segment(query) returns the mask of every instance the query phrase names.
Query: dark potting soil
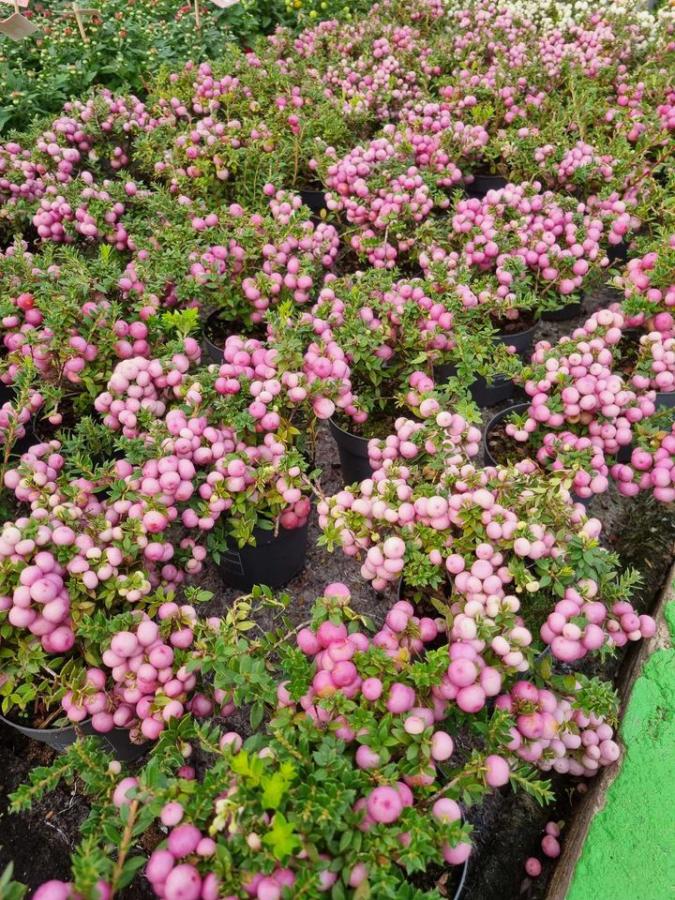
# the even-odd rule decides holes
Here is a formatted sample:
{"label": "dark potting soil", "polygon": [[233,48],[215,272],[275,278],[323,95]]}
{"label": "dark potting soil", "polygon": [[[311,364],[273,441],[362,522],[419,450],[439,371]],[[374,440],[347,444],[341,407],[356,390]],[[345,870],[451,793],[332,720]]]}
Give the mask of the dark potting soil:
{"label": "dark potting soil", "polygon": [[265,339],[265,325],[244,327],[239,323],[223,318],[216,316],[210,316],[206,321],[203,328],[203,333],[215,346],[221,348],[225,346],[226,339],[231,335],[235,334],[250,338],[261,340]]}
{"label": "dark potting soil", "polygon": [[514,319],[503,318],[499,319],[493,318],[492,324],[501,335],[508,335],[520,333],[533,327],[537,321],[534,315],[528,310],[524,310],[519,312],[518,318]]}
{"label": "dark potting soil", "polygon": [[[540,842],[546,821],[570,820],[586,782],[572,779],[555,779],[557,803],[544,809],[528,796],[514,794],[507,788],[488,797],[484,803],[470,811],[467,818],[474,826],[475,849],[471,857],[463,900],[542,900],[556,862],[541,855]],[[59,788],[27,814],[3,816],[0,825],[0,872],[10,860],[15,863],[15,877],[32,888],[51,878],[69,878],[69,855],[78,842],[77,828],[87,813],[87,802],[79,790]],[[675,513],[647,497],[626,500],[613,490],[593,499],[589,512],[603,520],[603,543],[621,555],[625,562],[640,569],[644,586],[637,591],[639,612],[651,609],[672,561],[675,538]],[[377,594],[360,578],[360,564],[337,553],[330,554],[316,545],[319,532],[315,512],[310,522],[307,568],[284,589],[293,598],[286,614],[295,625],[307,619],[313,602],[330,581],[343,581],[352,589],[352,608],[371,617],[378,628],[396,596],[396,586],[386,594]],[[49,763],[54,752],[0,725],[0,815],[7,809],[7,795],[19,786],[33,767]],[[322,469],[322,490],[329,496],[342,487],[337,450],[325,425],[319,432],[317,463]],[[213,592],[215,598],[199,609],[203,615],[222,613],[237,595],[237,591],[223,589],[216,567],[210,564],[200,577],[200,586]],[[584,313],[572,322],[540,324],[539,337],[554,341],[578,327],[594,309],[611,302],[605,292],[584,300]],[[153,895],[146,881],[142,877],[120,894],[120,900],[151,900]],[[457,873],[442,868],[429,870],[425,886],[443,888],[443,876],[448,873],[447,896],[453,897],[452,880]],[[533,854],[543,862],[542,876],[533,880],[524,875],[524,861]],[[227,726],[245,735],[249,732],[246,714],[242,711],[227,720]],[[622,655],[606,662],[602,670],[607,677],[618,677]],[[484,412],[484,425],[488,421],[509,402]],[[458,757],[470,747],[461,735],[457,737]],[[144,849],[150,851],[161,835],[153,834]],[[272,616],[260,623],[270,628]]]}
{"label": "dark potting soil", "polygon": [[494,459],[500,464],[505,465],[514,462],[533,457],[531,446],[527,443],[523,443],[516,441],[506,433],[506,422],[502,419],[493,430],[491,430],[486,439],[488,448]]}
{"label": "dark potting soil", "polygon": [[397,417],[404,415],[410,416],[409,412],[397,408],[392,403],[385,413],[373,415],[364,423],[357,423],[345,416],[336,416],[335,423],[339,428],[351,435],[368,440],[377,438],[383,440],[393,432],[393,424]]}

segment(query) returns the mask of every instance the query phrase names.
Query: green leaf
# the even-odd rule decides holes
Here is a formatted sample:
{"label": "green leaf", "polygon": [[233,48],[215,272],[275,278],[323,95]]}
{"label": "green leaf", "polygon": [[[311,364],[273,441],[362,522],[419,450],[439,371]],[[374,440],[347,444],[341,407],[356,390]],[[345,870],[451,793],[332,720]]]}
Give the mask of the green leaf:
{"label": "green leaf", "polygon": [[288,822],[281,812],[277,812],[272,821],[272,827],[263,838],[263,843],[270,848],[273,855],[277,860],[282,861],[286,859],[302,846],[301,842],[295,832],[293,824]]}

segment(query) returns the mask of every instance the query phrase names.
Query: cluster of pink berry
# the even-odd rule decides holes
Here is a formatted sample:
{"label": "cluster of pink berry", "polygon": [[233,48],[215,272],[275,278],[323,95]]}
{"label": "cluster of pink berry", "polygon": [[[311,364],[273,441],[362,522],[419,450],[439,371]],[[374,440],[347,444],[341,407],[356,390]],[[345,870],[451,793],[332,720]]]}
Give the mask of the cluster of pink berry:
{"label": "cluster of pink berry", "polygon": [[609,487],[609,469],[606,463],[603,449],[585,435],[579,436],[567,431],[562,432],[549,432],[544,435],[542,445],[537,451],[536,458],[543,468],[555,472],[572,473],[572,490],[577,497],[583,500],[589,499],[596,494],[604,493]]}
{"label": "cluster of pink berry", "polygon": [[133,438],[140,435],[142,428],[138,416],[145,412],[155,418],[160,418],[165,414],[167,399],[178,396],[181,386],[185,383],[191,364],[200,360],[201,350],[198,342],[192,338],[185,338],[184,352],[173,354],[170,360],[140,356],[127,358],[117,364],[107,384],[107,390],[95,397],[94,408],[103,415],[105,425],[115,431],[120,430],[125,437]]}
{"label": "cluster of pink berry", "polygon": [[[29,504],[32,510],[58,505],[53,499],[50,504],[50,498],[55,498],[60,504],[65,498],[63,492],[63,483],[59,480],[65,463],[58,440],[33,444],[21,457],[17,468],[10,468],[4,475],[4,486],[13,491],[15,496],[20,502]],[[102,507],[99,499],[94,492],[95,484],[87,478],[73,478],[71,484],[78,492],[70,497],[73,511],[76,508],[86,512],[93,511],[100,512]]]}
{"label": "cluster of pink berry", "polygon": [[[80,386],[86,373],[92,378],[97,368],[105,367],[108,360],[101,355],[101,348],[106,352],[107,342],[100,342],[97,333],[111,328],[118,339],[111,348],[110,359],[127,359],[132,356],[148,356],[150,352],[148,325],[130,310],[127,315],[131,321],[121,318],[111,321],[114,312],[113,305],[106,299],[87,300],[80,308],[80,322],[67,329],[65,335],[44,325],[44,315],[31,293],[25,292],[9,299],[18,311],[2,318],[3,342],[8,354],[6,369],[2,376],[5,383],[11,383],[20,371],[23,360],[30,360],[42,379],[58,384],[64,380]],[[63,270],[60,266],[52,265],[46,271],[36,267],[32,270],[36,276],[57,283]]]}
{"label": "cluster of pink berry", "polygon": [[[418,137],[422,134],[440,135],[444,150],[449,151],[452,159],[470,160],[479,157],[482,150],[489,141],[489,135],[484,126],[457,119],[455,109],[457,105],[447,101],[435,102],[427,100],[402,110],[401,120],[410,127],[412,136]],[[448,90],[442,92],[445,96]]]}
{"label": "cluster of pink berry", "polygon": [[[314,659],[316,669],[310,690],[299,701],[308,716],[318,723],[329,722],[333,715],[316,701],[339,692],[351,699],[358,697],[367,704],[379,705],[392,715],[401,717],[403,732],[414,737],[429,731],[429,760],[426,769],[412,775],[407,775],[393,786],[378,786],[355,803],[354,810],[364,814],[359,828],[365,831],[377,824],[393,824],[405,808],[414,804],[413,788],[433,783],[436,762],[445,762],[454,753],[454,742],[448,733],[434,727],[446,715],[447,699],[435,695],[428,706],[423,705],[413,687],[403,682],[393,682],[387,690],[379,677],[361,678],[354,660],[358,654],[366,652],[372,642],[360,632],[349,634],[344,624],[336,625],[329,620],[322,623],[316,631],[306,628],[298,632],[297,643],[303,652]],[[423,651],[424,643],[434,640],[439,632],[438,623],[426,617],[416,618],[412,605],[405,601],[398,601],[387,614],[385,627],[373,637],[372,644],[385,650],[395,660],[402,662]],[[489,786],[498,787],[509,781],[509,767],[505,760],[494,757],[491,763],[488,757],[486,779]],[[382,764],[380,755],[363,742],[355,750],[355,765],[364,770],[378,769]],[[446,861],[456,865],[464,862],[470,851],[470,844],[461,844],[453,849],[449,846],[442,848]],[[357,736],[344,718],[338,717],[336,736],[348,743],[354,742]],[[460,819],[459,807],[453,802],[447,811],[442,803],[434,814],[441,820],[446,813],[452,813],[445,821]],[[326,587],[326,595],[349,599],[349,589],[338,582]],[[283,683],[278,688],[279,705],[286,706],[294,704]]]}
{"label": "cluster of pink berry", "polygon": [[[509,469],[477,469],[467,461],[454,472],[441,467],[438,484],[429,480],[435,454],[425,447],[423,452],[404,464],[387,462],[359,486],[343,490],[318,504],[320,528],[329,532],[347,555],[357,557],[365,553],[362,574],[379,591],[399,577],[407,551],[425,556],[433,566],[444,567],[452,578],[454,587],[467,601],[475,600],[483,603],[489,596],[504,597],[506,586],[514,581],[508,560],[513,556],[534,561],[558,557],[561,550],[555,528],[536,521],[527,505],[528,488],[538,478],[535,464],[526,460],[516,465],[516,480],[524,493],[519,499],[508,490]],[[465,521],[473,521],[480,519],[480,532],[474,531],[470,549],[454,550]],[[600,530],[596,519],[583,523],[580,511],[569,509],[569,519],[591,538]]]}
{"label": "cluster of pink berry", "polygon": [[16,401],[5,401],[0,408],[0,448],[10,440],[14,443],[26,435],[26,426],[30,421],[32,417],[42,406],[44,402],[43,396],[37,391],[31,391],[27,404],[17,408]]}
{"label": "cluster of pink berry", "polygon": [[[146,129],[155,160],[153,173],[167,184],[171,193],[178,194],[187,191],[192,196],[204,185],[209,186],[204,195],[221,193],[236,182],[239,166],[232,161],[246,159],[246,154],[271,156],[278,148],[273,124],[258,113],[265,101],[256,91],[264,83],[256,71],[262,66],[254,53],[248,53],[244,56],[228,59],[228,73],[218,76],[211,64],[187,62],[181,72],[172,73],[168,78],[174,96],[160,96],[157,101],[157,115]],[[161,125],[170,125],[172,138],[167,147],[166,135],[162,134]],[[153,133],[158,128],[159,141],[155,141]],[[272,104],[265,114],[274,112]]]}
{"label": "cluster of pink berry", "polygon": [[461,465],[469,458],[477,456],[480,449],[481,434],[479,429],[471,425],[459,414],[442,411],[432,415],[433,422],[420,422],[402,417],[395,420],[394,425],[395,433],[382,440],[375,439],[369,440],[368,450],[371,467],[376,472],[400,463],[404,465],[406,460],[414,460],[422,450],[427,453],[439,454],[445,468],[450,469]]}
{"label": "cluster of pink berry", "polygon": [[514,261],[519,261],[538,278],[538,290],[550,289],[564,296],[580,291],[587,277],[602,264],[603,256],[601,245],[605,228],[602,219],[594,217],[583,204],[550,192],[538,192],[535,186],[526,183],[508,185],[501,190],[489,191],[483,200],[474,198],[458,201],[451,219],[452,230],[457,237],[452,239],[463,263],[481,272],[494,271],[499,285],[498,293],[506,298],[518,283],[513,271]]}
{"label": "cluster of pink berry", "polygon": [[666,393],[675,391],[675,337],[665,337],[661,331],[653,331],[640,336],[640,345],[632,379],[632,383],[637,391],[655,390],[661,392]]}
{"label": "cluster of pink berry", "polygon": [[[216,843],[211,837],[203,835],[197,827],[188,823],[179,824],[183,816],[183,809],[177,801],[165,805],[160,816],[162,823],[171,828],[168,836],[166,848],[153,851],[144,870],[146,876],[154,892],[154,896],[187,900],[218,900],[220,894],[217,876],[212,872],[202,878],[197,869],[187,859],[196,856],[200,859],[210,859],[216,852]],[[281,884],[292,884],[280,878],[276,896],[281,897]],[[251,895],[266,900],[274,895],[268,894],[261,893]],[[277,883],[273,876],[268,876],[264,881]],[[125,788],[127,794],[132,786],[130,785]]]}
{"label": "cluster of pink berry", "polygon": [[[372,377],[362,370],[368,366],[357,356],[355,360],[348,351],[354,339],[367,342],[370,354],[388,364],[388,376],[394,383],[407,377],[412,365],[418,365],[421,352],[434,360],[454,346],[453,316],[444,302],[433,299],[423,282],[416,280],[388,280],[375,283],[346,278],[328,280],[311,312],[301,318],[301,323],[307,325],[325,341],[330,339],[343,350],[351,372],[358,384],[363,378],[372,393]],[[355,410],[349,410],[348,414],[354,419]]]}
{"label": "cluster of pink berry", "polygon": [[[372,639],[372,643],[384,651],[395,663],[399,668],[409,658],[410,654],[420,654],[423,650],[424,644],[435,640],[438,635],[445,629],[445,622],[440,618],[435,620],[425,616],[419,617],[415,614],[413,606],[406,601],[401,600],[396,602],[386,616],[384,624],[380,630]],[[371,699],[366,695],[366,699]]]}
{"label": "cluster of pink berry", "polygon": [[108,648],[102,654],[103,663],[110,669],[115,686],[111,697],[114,710],[103,723],[91,723],[99,730],[105,731],[117,727],[128,728],[149,740],[156,740],[172,718],[180,718],[188,711],[197,716],[210,715],[213,710],[213,702],[203,694],[194,692],[198,682],[196,674],[180,663],[180,656],[177,651],[190,649],[193,645],[197,614],[193,607],[169,601],[159,606],[157,622],[144,615],[132,631],[121,631],[114,635]]}
{"label": "cluster of pink berry", "polygon": [[640,298],[647,303],[647,315],[651,316],[663,311],[667,311],[675,306],[675,285],[671,276],[662,281],[660,277],[661,265],[669,258],[669,254],[675,249],[675,233],[669,237],[667,247],[662,246],[659,250],[652,250],[640,257],[634,257],[628,261],[622,274],[617,282],[624,291],[626,299]]}
{"label": "cluster of pink berry", "polygon": [[[5,472],[5,486],[14,491],[17,499],[31,503],[31,514],[6,523],[0,548],[2,559],[26,564],[20,573],[14,572],[9,583],[16,582],[18,592],[3,599],[4,608],[17,607],[8,614],[12,624],[40,637],[47,652],[65,652],[55,644],[71,646],[74,638],[71,619],[73,599],[85,601],[99,589],[106,590],[114,584],[116,593],[127,603],[137,603],[159,584],[173,589],[184,580],[185,574],[199,571],[206,552],[189,537],[183,538],[175,545],[163,535],[177,515],[175,508],[167,515],[149,508],[149,501],[133,501],[125,497],[99,500],[96,492],[100,485],[83,478],[71,480],[63,473],[64,461],[57,441],[35,446],[22,457],[19,467]],[[44,565],[55,588],[43,591],[41,585],[35,590],[41,595],[36,599],[31,592],[19,589],[27,577],[41,582],[40,568]],[[126,478],[133,468],[127,461],[117,461],[113,477]],[[130,549],[122,550],[125,539],[133,537]]]}
{"label": "cluster of pink berry", "polygon": [[609,469],[620,493],[624,496],[636,496],[639,492],[651,490],[655,499],[665,503],[672,503],[675,499],[675,423],[669,422],[663,427],[657,415],[654,422],[647,420],[637,428],[637,445],[632,449],[629,463],[617,462]]}
{"label": "cluster of pink berry", "polygon": [[[244,398],[251,398],[247,409],[258,431],[275,431],[279,426],[286,402],[290,411],[309,401],[313,412],[320,419],[330,418],[337,406],[349,413],[354,408],[355,398],[351,389],[350,372],[344,351],[333,339],[329,329],[323,329],[318,342],[309,342],[300,358],[288,359],[283,349],[284,334],[281,328],[267,343],[233,334],[227,338],[224,350],[224,362],[218,371],[214,386],[216,391],[226,397],[242,394]],[[310,315],[303,318],[302,323],[317,324]]]}
{"label": "cluster of pink berry", "polygon": [[[521,609],[520,600],[513,594],[493,594],[484,599],[474,598],[468,600],[458,595],[451,604],[451,610],[454,617],[450,634],[454,641],[469,645],[478,653],[492,660],[485,685],[481,684],[485,693],[494,680],[492,669],[505,673],[524,672],[529,669],[528,648],[532,643],[532,635],[519,613]],[[475,662],[481,671],[487,664],[483,657]]]}
{"label": "cluster of pink berry", "polygon": [[509,692],[496,698],[496,708],[508,711],[515,719],[515,725],[511,730],[511,741],[508,747],[515,755],[545,771],[553,770],[559,773],[577,776],[593,776],[599,767],[612,764],[620,755],[619,747],[612,739],[614,730],[598,716],[585,714],[574,706],[574,695],[568,698],[559,696],[547,689],[541,689],[529,681],[517,681]]}
{"label": "cluster of pink berry", "polygon": [[[227,218],[219,223],[223,241],[211,245],[209,249],[191,252],[188,257],[190,264],[189,273],[194,285],[212,291],[232,293],[236,309],[241,305],[240,296],[234,297],[235,291],[243,295],[249,306],[241,311],[246,322],[261,323],[266,310],[288,298],[299,304],[308,303],[313,290],[320,286],[324,271],[333,268],[339,248],[339,236],[334,226],[323,222],[315,224],[306,218],[307,211],[298,195],[276,190],[267,184],[264,191],[271,196],[270,204],[272,219],[257,214],[247,215],[237,203],[230,205]],[[218,218],[214,213],[198,220],[208,227],[212,216],[218,225]]]}
{"label": "cluster of pink berry", "polygon": [[70,598],[66,584],[67,570],[58,560],[58,547],[74,533],[67,524],[53,524],[38,517],[22,518],[5,523],[0,538],[0,562],[4,569],[23,567],[17,574],[14,589],[0,597],[0,609],[7,611],[8,624],[18,629],[27,629],[40,640],[47,653],[64,653],[71,649],[75,640],[70,617]]}
{"label": "cluster of pink berry", "polygon": [[[140,489],[143,497],[151,498],[139,504],[139,512],[144,509],[143,522],[149,530],[162,529],[178,518],[186,529],[211,530],[220,516],[230,510],[238,496],[245,495],[261,510],[264,506],[278,515],[284,528],[302,527],[307,520],[310,508],[302,466],[287,463],[288,449],[273,433],[266,434],[260,444],[246,439],[244,434],[237,436],[231,427],[213,427],[205,415],[188,417],[182,410],[171,410],[165,417],[166,437],[161,441],[162,456],[145,461],[139,478],[137,471],[130,474],[126,480],[131,489]],[[198,545],[191,549],[193,559],[185,564],[191,574],[199,571],[206,551]],[[171,544],[153,544],[146,548],[146,556],[152,560],[158,559],[163,549],[169,553]]]}
{"label": "cluster of pink berry", "polygon": [[432,47],[422,40],[418,31],[406,25],[384,24],[379,20],[376,30],[371,22],[361,22],[344,26],[337,32],[334,47],[336,54],[335,61],[328,65],[322,75],[327,91],[327,96],[345,117],[372,117],[381,122],[393,121],[408,103],[418,101],[424,96],[420,76],[438,74],[440,69],[431,62]]}
{"label": "cluster of pink berry", "polygon": [[634,187],[621,192],[614,191],[608,196],[599,196],[593,195],[588,198],[587,206],[590,213],[597,216],[602,222],[606,231],[606,239],[609,250],[616,249],[626,241],[626,236],[640,228],[640,219],[636,213],[636,208],[640,199],[638,190]]}
{"label": "cluster of pink berry", "polygon": [[79,182],[74,182],[68,193],[69,200],[54,187],[50,186],[46,188],[32,222],[42,240],[63,243],[73,243],[78,236],[91,240],[105,241],[112,244],[120,251],[131,249],[129,235],[121,220],[126,206],[110,194],[118,186],[105,179],[99,189],[89,172],[80,176]]}
{"label": "cluster of pink berry", "polygon": [[502,689],[502,675],[498,669],[488,665],[471,641],[452,641],[449,646],[449,655],[450,661],[447,671],[443,676],[440,683],[432,688],[432,694],[442,702],[442,710],[451,700],[466,714],[474,714],[484,708],[489,698],[496,697]]}
{"label": "cluster of pink berry", "polygon": [[70,101],[65,104],[63,113],[54,119],[50,126],[38,135],[32,148],[25,148],[13,141],[0,145],[0,200],[12,205],[21,200],[33,203],[44,196],[48,187],[68,185],[77,176],[81,166],[95,161],[95,154],[99,153],[102,161],[115,172],[129,164],[129,158],[122,146],[112,146],[114,134],[127,135],[134,129],[143,130],[149,127],[150,117],[143,104],[135,97],[114,96],[107,88],[98,92],[96,100]]}
{"label": "cluster of pink berry", "polygon": [[530,365],[523,373],[525,391],[532,398],[527,419],[522,427],[513,423],[506,424],[506,433],[516,441],[527,442],[542,424],[548,429],[564,428],[577,432],[581,426],[595,445],[603,450],[605,454],[614,455],[623,447],[631,444],[633,426],[653,414],[655,409],[653,394],[635,394],[616,370],[616,348],[622,337],[625,322],[621,313],[604,308],[593,315],[583,326],[561,340],[553,348],[547,340],[537,343]]}
{"label": "cluster of pink berry", "polygon": [[598,585],[589,578],[575,587],[568,587],[562,600],[558,601],[540,631],[542,640],[549,645],[554,656],[564,662],[572,663],[584,658],[588,653],[599,649],[605,645],[623,647],[629,641],[635,641],[653,636],[656,627],[653,619],[646,615],[637,615],[628,601],[618,601],[608,610],[604,603],[593,599],[598,593]]}
{"label": "cluster of pink berry", "polygon": [[[365,255],[375,268],[392,268],[399,254],[408,250],[413,244],[415,230],[431,213],[434,208],[446,208],[450,201],[442,191],[461,181],[462,174],[443,148],[441,139],[435,135],[413,134],[411,129],[397,130],[392,126],[384,128],[382,137],[376,138],[364,147],[358,146],[339,160],[331,147],[326,150],[326,185],[329,191],[327,208],[345,212],[348,221],[359,229],[351,238],[352,249]],[[396,236],[394,241],[389,240],[389,234]]]}
{"label": "cluster of pink berry", "polygon": [[[581,174],[583,187],[591,186],[595,189],[599,189],[605,184],[611,182],[614,176],[614,168],[618,162],[609,154],[600,154],[597,149],[580,139],[575,145],[564,152],[561,159],[550,166],[543,165],[544,173],[548,175],[548,169],[551,168],[551,174],[555,182],[566,191],[575,191],[579,186],[577,182],[577,173]],[[536,149],[534,156],[536,162],[543,164],[555,154],[556,149],[553,145],[549,144]]]}

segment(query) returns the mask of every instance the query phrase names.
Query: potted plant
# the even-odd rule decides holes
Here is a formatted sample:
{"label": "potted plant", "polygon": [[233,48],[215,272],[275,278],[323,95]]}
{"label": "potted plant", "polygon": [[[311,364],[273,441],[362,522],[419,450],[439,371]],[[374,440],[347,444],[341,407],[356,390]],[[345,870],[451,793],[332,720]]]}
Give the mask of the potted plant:
{"label": "potted plant", "polygon": [[[103,613],[105,621],[133,604],[140,610],[152,606],[151,594],[157,589],[174,590],[189,574],[198,572],[206,552],[191,541],[167,533],[169,522],[153,505],[153,501],[139,502],[132,486],[122,480],[132,467],[123,460],[103,467],[91,478],[80,475],[67,464],[57,440],[32,446],[15,467],[7,471],[3,479],[18,501],[19,514],[4,524],[0,542],[2,585],[0,624],[3,633],[2,710],[17,728],[59,748],[76,737],[74,728],[54,732],[48,727],[62,715],[59,703],[75,686],[102,690],[103,684],[100,672],[91,684],[85,682],[89,667],[97,664],[100,622],[96,617]],[[115,723],[104,696],[101,709],[98,695],[85,729],[111,733]],[[121,737],[121,752],[133,752],[126,736]],[[29,505],[29,513],[22,514],[21,505]],[[74,721],[86,719],[86,711]]]}
{"label": "potted plant", "polygon": [[407,393],[419,387],[418,378],[428,379],[425,373],[449,359],[456,340],[452,308],[447,297],[431,292],[421,279],[399,279],[395,273],[371,269],[366,272],[330,281],[324,288],[311,312],[301,315],[300,326],[320,335],[330,334],[332,340],[342,349],[348,368],[350,391],[337,406],[330,423],[332,433],[338,445],[345,481],[349,483],[367,475],[367,442],[370,437],[386,433],[397,412],[408,404]]}
{"label": "potted plant", "polygon": [[[12,796],[12,809],[26,809],[62,779],[72,781],[83,758],[89,759],[84,788],[92,800],[88,828],[97,843],[86,842],[91,864],[84,870],[77,864],[86,844],[74,854],[75,889],[116,891],[143,864],[136,848],[142,843],[153,848],[144,871],[156,895],[180,889],[207,897],[246,892],[263,900],[285,889],[326,890],[338,885],[348,897],[355,891],[416,891],[418,896],[434,896],[433,865],[442,859],[450,866],[465,866],[472,849],[463,813],[490,792],[504,788],[523,789],[543,803],[550,798],[549,783],[537,776],[536,768],[589,776],[618,758],[619,746],[612,740],[616,698],[598,679],[558,677],[549,664],[536,667],[537,684],[522,677],[534,655],[512,609],[483,623],[494,649],[484,641],[481,651],[456,633],[467,617],[419,617],[408,601],[398,601],[387,613],[385,625],[372,637],[362,631],[362,617],[349,607],[349,588],[339,583],[327,586],[306,626],[295,629],[297,648],[278,636],[249,640],[233,620],[204,660],[204,666],[250,701],[270,710],[267,724],[244,742],[239,734],[185,720],[171,725],[154,750],[151,762],[131,776],[85,743],[73,746],[56,773],[32,778]],[[459,727],[470,730],[472,746],[467,758],[456,756],[453,735]],[[206,760],[202,774],[184,763],[198,749]],[[168,836],[149,837],[156,818],[168,829]],[[216,865],[220,847],[227,849],[230,862],[225,871]],[[500,656],[500,639],[523,648]],[[599,752],[587,750],[593,732]],[[332,809],[330,828],[325,825],[325,809]],[[487,696],[497,697],[494,706],[486,707]],[[533,741],[534,728],[546,733]]]}
{"label": "potted plant", "polygon": [[326,148],[319,169],[327,189],[328,210],[343,212],[349,225],[354,226],[349,243],[358,257],[366,259],[376,268],[394,268],[399,257],[408,253],[415,244],[416,230],[435,210],[446,209],[451,203],[447,192],[461,181],[461,171],[443,148],[439,136],[416,132],[410,127],[388,125],[384,127],[382,134],[364,146],[357,146],[340,159],[332,146]]}
{"label": "potted plant", "polygon": [[[535,311],[543,315],[559,309],[564,298],[566,305],[596,278],[607,261],[602,245],[606,225],[601,218],[576,200],[548,191],[542,192],[537,183],[508,184],[502,191],[492,192],[483,199],[459,200],[450,217],[450,229],[442,234],[440,248],[445,253],[450,268],[468,269],[478,273],[493,273],[498,281],[497,293],[504,298],[512,291],[523,296],[529,293],[536,298]],[[435,249],[433,245],[427,255],[433,259]],[[577,308],[568,314],[576,314]]]}
{"label": "potted plant", "polygon": [[526,456],[554,465],[561,452],[571,454],[578,471],[575,477],[575,490],[583,499],[608,488],[606,465],[630,444],[635,424],[654,414],[654,393],[631,390],[618,368],[619,350],[625,322],[621,313],[606,309],[596,313],[569,337],[564,337],[554,346],[545,341],[538,343],[530,365],[519,375],[531,404],[499,413],[488,425],[486,431],[486,448],[491,460],[500,462]]}
{"label": "potted plant", "polygon": [[[179,520],[188,531],[203,535],[228,584],[245,588],[262,582],[279,587],[297,574],[304,564],[311,493],[316,420],[330,418],[337,403],[350,403],[351,392],[343,351],[325,336],[307,344],[292,315],[281,311],[270,319],[270,338],[265,342],[235,334],[226,339],[222,366],[211,365],[191,373],[159,423],[150,416],[138,421],[140,441],[128,456],[141,470],[130,468],[126,480],[132,489],[139,487],[155,506],[159,501],[166,506],[165,518]],[[165,468],[185,473],[164,487],[161,474]]]}
{"label": "potted plant", "polygon": [[611,474],[616,482],[619,492],[624,496],[632,497],[643,491],[651,491],[655,499],[661,502],[670,503],[675,499],[673,456],[675,452],[674,430],[675,426],[672,420],[672,409],[668,407],[660,410],[654,415],[638,423],[634,430],[634,438],[629,450],[623,458],[619,458],[611,468]]}
{"label": "potted plant", "polygon": [[271,181],[293,191],[299,191],[314,213],[321,194],[314,159],[317,137],[330,142],[335,147],[348,148],[354,134],[318,81],[296,71],[292,59],[278,59],[280,39],[256,47],[257,53],[244,53],[232,45],[225,50],[225,58],[213,63],[186,64],[182,70],[158,79],[148,107],[158,116],[153,126],[136,140],[134,150],[145,177],[158,180],[172,191],[219,204],[237,202],[256,210],[266,204],[260,188]]}

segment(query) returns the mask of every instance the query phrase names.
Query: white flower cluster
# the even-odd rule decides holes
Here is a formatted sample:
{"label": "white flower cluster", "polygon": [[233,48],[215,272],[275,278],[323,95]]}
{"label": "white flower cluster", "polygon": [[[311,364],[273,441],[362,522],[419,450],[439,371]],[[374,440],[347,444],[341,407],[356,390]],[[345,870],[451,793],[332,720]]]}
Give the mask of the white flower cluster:
{"label": "white flower cluster", "polygon": [[[564,30],[574,25],[582,23],[591,13],[600,12],[616,20],[625,16],[645,34],[645,47],[649,44],[651,36],[655,34],[659,22],[668,19],[675,21],[675,7],[667,2],[657,13],[651,10],[655,4],[649,0],[643,0],[643,9],[637,9],[634,0],[498,0],[497,4],[498,8],[507,10],[532,22],[544,32],[556,29]],[[446,5],[449,10],[460,9],[466,6],[466,0],[448,0]]]}

